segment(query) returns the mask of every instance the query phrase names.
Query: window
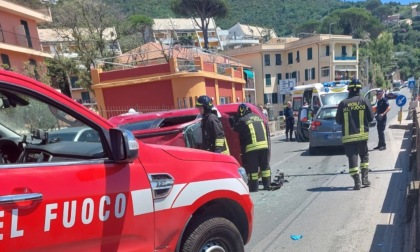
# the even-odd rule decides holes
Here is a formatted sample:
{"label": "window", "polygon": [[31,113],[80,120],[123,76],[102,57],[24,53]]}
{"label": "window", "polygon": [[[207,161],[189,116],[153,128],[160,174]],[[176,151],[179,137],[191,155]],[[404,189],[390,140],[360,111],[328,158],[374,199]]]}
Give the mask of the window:
{"label": "window", "polygon": [[37,68],[37,64],[36,60],[32,59],[29,59],[30,64],[33,68],[33,71],[35,79],[39,81],[40,80],[40,76]]}
{"label": "window", "polygon": [[89,92],[81,92],[81,95],[83,103],[90,103],[90,96]]}
{"label": "window", "polygon": [[289,73],[286,73],[286,79],[289,79],[290,75],[289,77]]}
{"label": "window", "polygon": [[265,54],[264,57],[265,66],[270,66],[270,54]]}
{"label": "window", "polygon": [[292,72],[291,76],[292,80],[294,77],[296,80],[297,76],[297,72],[295,70],[294,72]]}
{"label": "window", "polygon": [[[11,138],[26,138],[28,142],[23,150],[11,148],[1,149],[6,152],[8,161],[12,163],[29,163],[33,166],[40,166],[39,163],[50,162],[82,162],[87,159],[90,161],[94,159],[101,159],[106,157],[106,153],[103,148],[102,140],[98,131],[90,126],[82,122],[87,120],[81,116],[76,112],[64,107],[62,109],[55,106],[56,102],[47,97],[41,96],[35,93],[15,91],[7,87],[0,90],[0,97],[13,101],[14,106],[9,106],[5,109],[0,110],[0,118],[2,133],[3,137],[7,136]],[[35,95],[41,97],[35,99]],[[54,149],[53,154],[49,151]]]}
{"label": "window", "polygon": [[191,97],[189,97],[190,108],[193,108],[194,107],[193,98]]}
{"label": "window", "polygon": [[288,64],[293,64],[293,53],[291,52],[289,53],[288,54]]}
{"label": "window", "polygon": [[269,94],[264,94],[264,104],[272,103],[272,95],[268,93]]}
{"label": "window", "polygon": [[347,46],[342,46],[342,55],[343,57],[347,56],[346,47]]}
{"label": "window", "polygon": [[28,47],[31,48],[33,47],[32,44],[30,32],[29,27],[27,21],[23,20],[21,20],[21,24],[23,27],[25,32],[26,40],[27,38]]}
{"label": "window", "polygon": [[227,104],[231,103],[231,97],[221,97],[219,98],[220,104]]}
{"label": "window", "polygon": [[276,65],[281,65],[282,64],[281,59],[281,54],[277,54],[275,55],[276,59]]}
{"label": "window", "polygon": [[326,77],[330,76],[329,71],[330,73],[330,68],[328,67],[322,67],[321,70],[321,77]]}
{"label": "window", "polygon": [[311,68],[313,69],[305,69],[305,81],[311,80],[315,80],[315,68]]}
{"label": "window", "polygon": [[312,58],[312,48],[308,48],[307,51],[307,58],[308,60],[312,60],[313,56]]}
{"label": "window", "polygon": [[328,44],[326,47],[326,56],[330,56],[330,47]]}
{"label": "window", "polygon": [[279,73],[277,75],[277,84],[280,84],[280,80],[282,80],[282,75],[283,74]]}
{"label": "window", "polygon": [[271,86],[271,74],[265,74],[265,78],[266,86]]}
{"label": "window", "polygon": [[300,53],[301,52],[297,51],[296,62],[300,62]]}
{"label": "window", "polygon": [[278,95],[279,94],[275,93],[270,94],[272,95],[272,99],[271,99],[273,104],[278,104]]}
{"label": "window", "polygon": [[8,70],[11,68],[10,59],[9,61],[9,56],[6,54],[1,54],[1,58],[3,66],[6,70]]}

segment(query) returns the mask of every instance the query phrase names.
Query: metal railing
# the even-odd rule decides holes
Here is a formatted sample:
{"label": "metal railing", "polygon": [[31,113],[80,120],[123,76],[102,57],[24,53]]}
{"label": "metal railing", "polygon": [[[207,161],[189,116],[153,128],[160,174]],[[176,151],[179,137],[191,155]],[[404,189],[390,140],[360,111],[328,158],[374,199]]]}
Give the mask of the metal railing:
{"label": "metal railing", "polygon": [[2,42],[8,44],[29,48],[40,51],[43,51],[40,43],[40,39],[35,37],[26,36],[26,35],[4,30],[0,26],[0,42]]}

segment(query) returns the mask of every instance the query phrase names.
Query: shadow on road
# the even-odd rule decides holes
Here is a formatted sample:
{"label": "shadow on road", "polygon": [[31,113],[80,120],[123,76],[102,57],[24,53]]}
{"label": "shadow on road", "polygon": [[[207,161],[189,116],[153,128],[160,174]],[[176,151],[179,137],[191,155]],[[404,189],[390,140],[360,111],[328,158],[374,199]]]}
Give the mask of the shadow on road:
{"label": "shadow on road", "polygon": [[314,192],[331,192],[342,191],[346,191],[353,190],[353,187],[316,187],[318,188],[313,188],[307,189],[307,191]]}
{"label": "shadow on road", "polygon": [[340,146],[336,146],[332,147],[317,147],[313,153],[310,153],[308,148],[307,150],[300,155],[302,156],[329,156],[342,155],[346,154],[344,152],[344,148]]}

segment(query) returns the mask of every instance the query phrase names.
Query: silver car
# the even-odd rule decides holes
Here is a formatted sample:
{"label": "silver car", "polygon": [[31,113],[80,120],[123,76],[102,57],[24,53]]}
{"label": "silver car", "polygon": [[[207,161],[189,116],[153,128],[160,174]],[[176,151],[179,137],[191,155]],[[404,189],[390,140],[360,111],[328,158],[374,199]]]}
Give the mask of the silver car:
{"label": "silver car", "polygon": [[341,133],[342,126],[336,123],[335,118],[337,111],[337,105],[327,105],[320,108],[317,113],[313,119],[309,128],[309,154],[315,154],[317,147],[336,146],[342,146],[342,131]]}

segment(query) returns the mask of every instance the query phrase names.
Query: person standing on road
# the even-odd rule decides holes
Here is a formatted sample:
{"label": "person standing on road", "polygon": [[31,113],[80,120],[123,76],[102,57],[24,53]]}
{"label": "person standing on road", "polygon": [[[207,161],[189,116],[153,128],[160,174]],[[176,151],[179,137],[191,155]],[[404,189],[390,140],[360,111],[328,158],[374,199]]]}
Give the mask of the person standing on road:
{"label": "person standing on road", "polygon": [[202,149],[207,150],[213,152],[225,154],[229,155],[229,149],[227,143],[222,125],[217,115],[217,110],[213,109],[212,99],[205,95],[199,97],[196,102],[196,107],[199,108],[200,113],[202,116],[201,126],[202,130],[202,142],[203,144]]}
{"label": "person standing on road", "polygon": [[[292,104],[289,100],[287,103],[287,107],[284,110],[285,121],[286,127],[286,141],[293,141],[292,134],[293,136],[293,130],[295,121],[292,108]],[[290,133],[290,137],[289,139],[289,135]]]}
{"label": "person standing on road", "polygon": [[387,118],[386,114],[390,111],[391,107],[389,105],[388,100],[384,97],[384,93],[382,89],[377,92],[377,98],[378,100],[376,113],[377,127],[378,135],[379,139],[378,146],[372,149],[382,151],[386,149],[385,136],[384,132],[386,127]]}
{"label": "person standing on road", "polygon": [[268,160],[268,156],[269,152],[267,134],[263,119],[259,116],[251,111],[251,110],[247,105],[242,103],[238,107],[236,117],[229,120],[233,130],[239,133],[239,136],[241,148],[241,156],[243,165],[250,177],[249,186],[250,192],[258,192],[259,167],[260,168],[264,190],[271,190],[271,172]]}
{"label": "person standing on road", "polygon": [[[349,92],[349,97],[339,103],[335,120],[338,124],[342,125],[342,142],[345,149],[345,153],[349,162],[349,173],[354,180],[354,190],[360,190],[362,184],[363,186],[369,187],[371,183],[368,179],[369,163],[369,157],[367,143],[369,135],[369,122],[372,122],[374,116],[371,105],[368,99],[360,96],[360,90],[362,86],[358,79],[353,79],[348,86]],[[362,181],[360,181],[360,172],[358,164],[358,156],[360,156],[361,161],[360,166],[362,177]]]}
{"label": "person standing on road", "polygon": [[265,115],[267,119],[268,117],[268,113],[265,107],[266,106],[260,105],[259,107],[260,111],[264,114],[264,117]]}

